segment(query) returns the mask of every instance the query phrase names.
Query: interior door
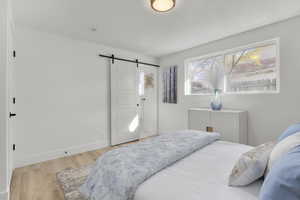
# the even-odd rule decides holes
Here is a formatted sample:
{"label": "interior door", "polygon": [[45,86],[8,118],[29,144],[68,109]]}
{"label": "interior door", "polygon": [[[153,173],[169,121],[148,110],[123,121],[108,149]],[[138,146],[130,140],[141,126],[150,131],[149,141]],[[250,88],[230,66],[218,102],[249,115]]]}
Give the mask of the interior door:
{"label": "interior door", "polygon": [[158,93],[157,95],[158,89],[157,84],[158,68],[144,65],[139,65],[140,82],[139,83],[139,93],[141,105],[141,133],[140,137],[142,138],[157,135],[158,123],[157,125],[158,103]]}
{"label": "interior door", "polygon": [[8,137],[8,154],[9,152],[8,161],[9,175],[11,178],[13,166],[13,149],[15,145],[13,145],[14,141],[14,137],[16,129],[16,82],[15,77],[16,57],[16,53],[14,49],[15,46],[14,41],[12,24],[9,24],[8,33],[8,86]]}
{"label": "interior door", "polygon": [[115,145],[132,141],[139,139],[140,117],[139,110],[138,85],[138,69],[136,64],[127,62],[119,61],[115,60],[113,64],[111,64],[111,144]]}

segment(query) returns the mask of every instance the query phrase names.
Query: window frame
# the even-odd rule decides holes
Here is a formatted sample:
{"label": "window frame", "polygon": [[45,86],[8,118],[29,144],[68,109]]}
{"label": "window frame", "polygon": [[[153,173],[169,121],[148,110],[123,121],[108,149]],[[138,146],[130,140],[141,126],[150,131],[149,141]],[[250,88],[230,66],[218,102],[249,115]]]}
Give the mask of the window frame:
{"label": "window frame", "polygon": [[[185,96],[209,96],[213,95],[213,93],[193,94],[191,93],[190,88],[188,73],[189,73],[188,69],[190,63],[195,61],[207,58],[222,56],[223,58],[224,66],[225,68],[225,57],[227,54],[234,53],[247,49],[262,47],[262,46],[275,45],[276,51],[276,66],[275,64],[276,72],[276,78],[277,76],[276,85],[276,90],[270,91],[253,91],[231,92],[226,92],[226,86],[224,86],[224,91],[222,91],[221,95],[225,95],[256,94],[276,94],[280,93],[281,84],[280,83],[280,38],[273,38],[275,39],[266,40],[261,42],[257,42],[237,47],[230,49],[225,50],[214,53],[207,54],[200,56],[189,58],[184,60],[184,92]],[[225,73],[224,76],[225,78]]]}

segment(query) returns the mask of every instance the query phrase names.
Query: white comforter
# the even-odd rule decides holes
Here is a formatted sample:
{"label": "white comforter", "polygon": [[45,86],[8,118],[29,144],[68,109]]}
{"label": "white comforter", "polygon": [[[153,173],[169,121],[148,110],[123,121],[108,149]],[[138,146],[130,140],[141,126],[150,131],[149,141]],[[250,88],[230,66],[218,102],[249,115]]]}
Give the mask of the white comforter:
{"label": "white comforter", "polygon": [[229,174],[239,156],[243,153],[253,148],[252,147],[244,145],[221,141],[218,141],[205,147],[153,176],[141,185],[136,192],[134,200],[257,200],[262,181],[258,181],[251,185],[246,187],[235,188],[227,186]]}
{"label": "white comforter", "polygon": [[152,138],[142,142],[125,146],[108,152],[99,157],[95,165],[91,171],[85,183],[80,188],[81,193],[88,199],[95,200],[133,200],[137,189],[140,185],[150,177],[185,157],[202,148],[214,142],[220,138],[220,133],[209,133],[201,131],[186,130],[162,135]]}

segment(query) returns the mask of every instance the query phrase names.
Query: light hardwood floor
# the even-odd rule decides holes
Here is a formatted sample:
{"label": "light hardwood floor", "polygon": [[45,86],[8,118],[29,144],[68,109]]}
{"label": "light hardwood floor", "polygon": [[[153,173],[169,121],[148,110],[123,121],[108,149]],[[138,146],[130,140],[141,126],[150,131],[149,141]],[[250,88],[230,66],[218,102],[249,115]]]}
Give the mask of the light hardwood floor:
{"label": "light hardwood floor", "polygon": [[64,196],[62,191],[56,180],[56,173],[64,169],[69,168],[77,168],[93,163],[100,156],[105,152],[121,146],[120,144],[119,146],[111,147],[99,150],[83,153],[67,157],[57,159],[28,166],[14,170],[11,186],[11,196],[10,200],[64,200]]}

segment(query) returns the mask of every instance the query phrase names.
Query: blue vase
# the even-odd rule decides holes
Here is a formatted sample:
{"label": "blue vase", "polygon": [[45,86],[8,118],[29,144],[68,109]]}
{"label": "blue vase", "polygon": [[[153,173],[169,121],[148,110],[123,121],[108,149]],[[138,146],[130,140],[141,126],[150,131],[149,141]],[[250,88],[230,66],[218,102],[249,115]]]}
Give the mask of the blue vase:
{"label": "blue vase", "polygon": [[211,103],[211,109],[214,110],[218,111],[222,109],[222,103],[220,95],[220,90],[216,89],[215,90],[214,95],[212,100]]}

